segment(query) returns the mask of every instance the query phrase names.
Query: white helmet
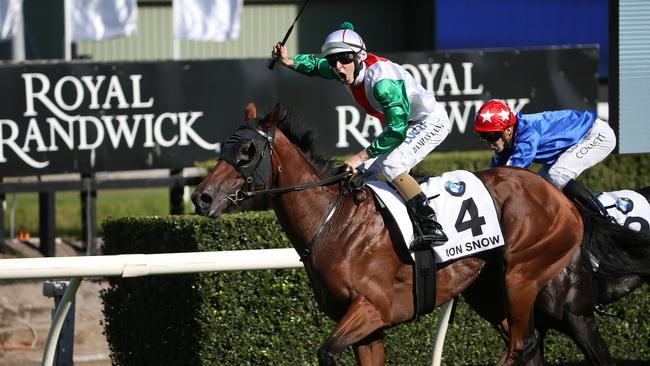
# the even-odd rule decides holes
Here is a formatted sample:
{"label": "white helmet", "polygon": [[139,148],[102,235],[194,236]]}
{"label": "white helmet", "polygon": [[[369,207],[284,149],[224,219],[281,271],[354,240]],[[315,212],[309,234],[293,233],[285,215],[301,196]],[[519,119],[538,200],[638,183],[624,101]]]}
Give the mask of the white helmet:
{"label": "white helmet", "polygon": [[343,22],[340,27],[340,29],[335,31],[328,35],[321,49],[323,57],[333,54],[347,52],[353,52],[356,54],[365,55],[365,45],[361,37],[354,30],[354,26],[348,22]]}

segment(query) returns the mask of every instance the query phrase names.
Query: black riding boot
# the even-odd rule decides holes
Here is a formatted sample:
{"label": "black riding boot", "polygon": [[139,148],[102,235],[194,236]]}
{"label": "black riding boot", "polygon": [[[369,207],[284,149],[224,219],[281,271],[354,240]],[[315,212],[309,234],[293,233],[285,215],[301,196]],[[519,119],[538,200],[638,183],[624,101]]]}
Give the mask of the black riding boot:
{"label": "black riding boot", "polygon": [[440,245],[447,241],[448,239],[441,226],[436,220],[436,215],[434,209],[427,204],[428,199],[424,193],[420,193],[407,201],[407,207],[414,216],[420,229],[422,235],[419,238],[416,234],[416,238],[409,248],[413,251],[424,250],[429,249],[431,244],[436,245]]}
{"label": "black riding boot", "polygon": [[606,209],[590,190],[574,179],[571,178],[563,190],[564,194],[573,201],[580,204],[588,209],[597,213],[615,223],[617,223],[615,219],[609,215]]}

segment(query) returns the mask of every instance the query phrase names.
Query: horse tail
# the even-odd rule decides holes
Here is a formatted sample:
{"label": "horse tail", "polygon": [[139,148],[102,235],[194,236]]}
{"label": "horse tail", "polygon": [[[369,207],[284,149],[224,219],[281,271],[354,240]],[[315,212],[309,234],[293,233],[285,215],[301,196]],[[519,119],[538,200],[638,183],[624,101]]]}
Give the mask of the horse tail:
{"label": "horse tail", "polygon": [[582,207],[578,207],[583,220],[585,229],[582,244],[583,259],[592,265],[597,263],[598,267],[594,274],[599,277],[618,278],[627,275],[635,274],[643,277],[650,276],[650,235],[638,232],[617,224],[612,223],[598,214]]}

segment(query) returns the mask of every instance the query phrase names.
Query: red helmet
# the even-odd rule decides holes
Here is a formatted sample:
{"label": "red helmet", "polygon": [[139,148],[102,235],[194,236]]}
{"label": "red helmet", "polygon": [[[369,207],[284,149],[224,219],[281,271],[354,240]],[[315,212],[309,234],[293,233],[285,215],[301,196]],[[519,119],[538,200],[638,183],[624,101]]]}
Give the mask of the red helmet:
{"label": "red helmet", "polygon": [[516,117],[505,102],[501,100],[494,99],[486,102],[477,112],[473,129],[475,133],[503,132],[506,128],[516,124]]}

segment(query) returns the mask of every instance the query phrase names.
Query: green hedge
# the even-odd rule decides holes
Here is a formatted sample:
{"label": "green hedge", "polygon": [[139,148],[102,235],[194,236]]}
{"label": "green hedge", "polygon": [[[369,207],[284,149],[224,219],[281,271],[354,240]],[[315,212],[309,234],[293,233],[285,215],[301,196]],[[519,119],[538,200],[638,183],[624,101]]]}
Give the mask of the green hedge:
{"label": "green hedge", "polygon": [[[105,329],[114,365],[316,365],[316,351],[335,325],[317,309],[303,269],[275,270],[109,279],[111,285],[100,294],[104,303]],[[104,254],[189,252],[200,251],[278,248],[290,246],[271,211],[226,215],[217,221],[193,216],[121,218],[106,220],[103,225],[105,238]],[[625,323],[611,318],[598,318],[601,328],[615,358],[628,365],[648,363],[650,359],[650,318],[650,292],[647,285],[609,308],[614,312],[625,312]],[[454,324],[450,325],[442,362],[449,365],[472,365],[495,364],[505,345],[484,320],[478,318],[461,300]],[[438,315],[437,311],[418,320],[387,331],[387,365],[423,365],[429,361],[431,343]],[[582,357],[578,350],[566,337],[553,334],[547,338],[545,356],[551,364],[579,363]],[[353,353],[347,349],[342,358],[341,365],[354,365]]]}

